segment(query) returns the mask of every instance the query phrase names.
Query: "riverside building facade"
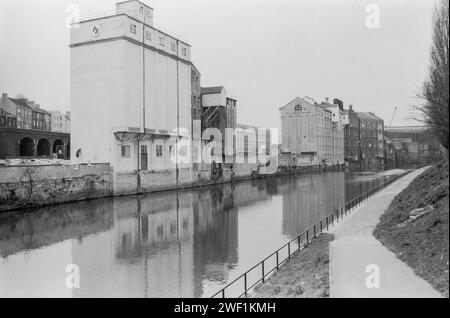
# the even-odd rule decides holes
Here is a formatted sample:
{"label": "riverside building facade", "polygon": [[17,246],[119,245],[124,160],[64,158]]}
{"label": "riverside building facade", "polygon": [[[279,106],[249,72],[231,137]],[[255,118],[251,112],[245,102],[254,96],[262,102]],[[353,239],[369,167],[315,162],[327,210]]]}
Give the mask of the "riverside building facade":
{"label": "riverside building facade", "polygon": [[[191,165],[187,163],[178,163],[176,147],[190,140],[192,127],[192,79],[191,46],[186,42],[168,34],[153,26],[153,9],[140,1],[132,0],[117,3],[115,12],[105,16],[81,19],[77,28],[71,28],[71,78],[72,164],[95,163],[109,163],[114,173],[115,183],[119,187],[116,192],[136,192],[136,183],[138,191],[148,191],[144,188],[149,184],[156,185],[162,180],[175,184],[191,180]],[[125,190],[129,184],[129,191]]]}
{"label": "riverside building facade", "polygon": [[344,163],[344,143],[343,126],[346,121],[345,113],[336,105],[332,105],[327,103],[319,104],[307,97],[303,98],[298,97],[280,109],[281,117],[281,134],[282,138],[281,152],[290,156],[289,161],[291,165],[301,166],[316,165],[335,165]]}

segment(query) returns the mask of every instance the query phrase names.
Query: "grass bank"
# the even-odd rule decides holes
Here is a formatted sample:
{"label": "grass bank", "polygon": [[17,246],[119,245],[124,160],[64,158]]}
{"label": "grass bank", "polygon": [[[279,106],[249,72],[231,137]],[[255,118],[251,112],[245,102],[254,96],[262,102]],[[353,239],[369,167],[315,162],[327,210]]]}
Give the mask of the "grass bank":
{"label": "grass bank", "polygon": [[419,176],[404,190],[395,198],[385,213],[374,231],[374,236],[379,240],[399,258],[413,268],[416,274],[428,281],[433,287],[447,297],[449,296],[449,187],[449,168],[448,163],[442,163],[432,167]]}
{"label": "grass bank", "polygon": [[329,297],[329,242],[333,240],[333,235],[324,233],[310,243],[308,247],[293,255],[289,261],[285,264],[264,283],[256,287],[249,297],[260,298],[325,298]]}

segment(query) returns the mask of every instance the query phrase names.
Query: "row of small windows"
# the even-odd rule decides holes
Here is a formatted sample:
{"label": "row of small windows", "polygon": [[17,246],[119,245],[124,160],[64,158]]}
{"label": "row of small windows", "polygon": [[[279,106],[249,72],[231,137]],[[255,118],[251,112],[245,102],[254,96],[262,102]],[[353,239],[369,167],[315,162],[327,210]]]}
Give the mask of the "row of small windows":
{"label": "row of small windows", "polygon": [[[121,148],[121,157],[124,158],[130,158],[130,154],[131,146],[129,145],[122,145]],[[163,155],[163,146],[161,145],[156,145],[156,157],[162,157]],[[141,147],[141,152],[143,153],[147,153],[147,149],[145,145],[145,149]],[[173,147],[171,146],[170,145],[169,152],[171,152],[173,151]]]}
{"label": "row of small windows", "polygon": [[[134,34],[138,33],[137,32],[137,28],[136,24],[131,23],[130,26],[130,32]],[[146,31],[145,34],[145,39],[149,41],[152,41],[152,34],[150,31]],[[160,46],[165,46],[165,38],[160,36],[159,38],[159,42]],[[171,42],[171,50],[173,51],[177,51],[177,46],[175,42]],[[183,47],[181,53],[183,56],[187,56],[187,48]]]}

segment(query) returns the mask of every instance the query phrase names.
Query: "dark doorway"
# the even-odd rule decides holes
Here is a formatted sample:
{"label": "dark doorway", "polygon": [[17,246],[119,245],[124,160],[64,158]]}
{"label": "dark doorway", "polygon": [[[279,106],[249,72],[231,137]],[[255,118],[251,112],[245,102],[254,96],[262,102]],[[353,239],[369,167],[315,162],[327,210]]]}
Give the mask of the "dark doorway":
{"label": "dark doorway", "polygon": [[59,159],[64,159],[64,143],[60,140],[58,139],[54,141],[52,149],[52,152],[55,157]]}
{"label": "dark doorway", "polygon": [[69,141],[66,147],[66,159],[70,159],[70,143]]}
{"label": "dark doorway", "polygon": [[40,139],[37,146],[37,156],[44,156],[49,157],[50,155],[50,145],[48,140],[46,139]]}
{"label": "dark doorway", "polygon": [[147,147],[146,145],[142,145],[141,148],[141,170],[145,170],[144,171],[148,170],[148,154]]}
{"label": "dark doorway", "polygon": [[25,137],[20,141],[19,152],[19,156],[24,157],[33,157],[34,155],[34,144],[33,140],[27,137]]}

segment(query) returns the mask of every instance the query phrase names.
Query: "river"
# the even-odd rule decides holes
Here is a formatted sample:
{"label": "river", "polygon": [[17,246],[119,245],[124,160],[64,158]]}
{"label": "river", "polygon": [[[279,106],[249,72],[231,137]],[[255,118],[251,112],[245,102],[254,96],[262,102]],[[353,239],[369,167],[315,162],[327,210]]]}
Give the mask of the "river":
{"label": "river", "polygon": [[[292,238],[343,204],[381,182],[382,175],[357,176],[339,172],[327,172],[247,181],[195,189],[85,201],[26,211],[0,214],[0,297],[208,297]],[[75,264],[79,272],[79,288],[67,288],[68,264]]]}

